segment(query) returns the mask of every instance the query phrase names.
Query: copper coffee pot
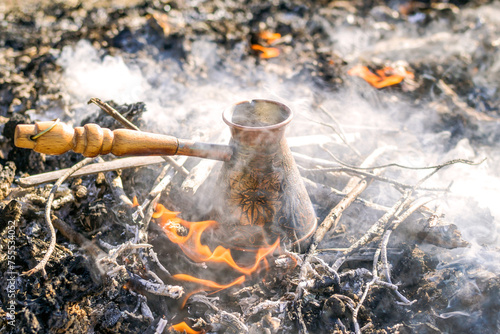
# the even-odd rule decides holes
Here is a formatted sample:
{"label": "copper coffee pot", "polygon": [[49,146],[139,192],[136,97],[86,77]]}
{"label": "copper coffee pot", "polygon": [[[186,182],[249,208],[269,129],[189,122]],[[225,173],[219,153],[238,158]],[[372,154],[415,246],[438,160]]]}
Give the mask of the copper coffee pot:
{"label": "copper coffee pot", "polygon": [[227,236],[226,243],[238,247],[258,247],[272,244],[279,236],[283,245],[307,246],[309,237],[315,229],[317,223],[313,208],[284,135],[285,127],[292,119],[293,115],[288,107],[278,102],[266,100],[253,100],[237,103],[223,113],[223,120],[230,128],[233,137],[228,145],[210,144],[175,138],[171,136],[120,129],[112,131],[93,124],[72,128],[60,123],[54,125],[54,121],[38,122],[33,125],[18,125],[15,132],[15,143],[17,147],[32,149],[37,152],[55,155],[62,154],[70,150],[88,157],[111,153],[118,156],[129,155],[143,156],[152,155],[185,155],[224,161],[219,177],[219,190],[217,194],[214,216],[218,220]]}

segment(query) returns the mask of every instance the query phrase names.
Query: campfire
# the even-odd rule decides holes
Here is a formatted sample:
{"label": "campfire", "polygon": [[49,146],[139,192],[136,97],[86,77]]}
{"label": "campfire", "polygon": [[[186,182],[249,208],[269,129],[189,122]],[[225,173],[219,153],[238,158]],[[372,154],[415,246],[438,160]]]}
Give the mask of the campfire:
{"label": "campfire", "polygon": [[480,1],[421,2],[417,1],[383,2],[341,1],[307,4],[286,0],[271,4],[260,3],[118,0],[95,3],[79,2],[0,5],[2,18],[0,52],[0,118],[3,138],[0,172],[0,227],[2,250],[1,331],[8,333],[427,333],[493,333],[499,331],[499,195],[498,156],[499,111],[498,88],[500,6]]}

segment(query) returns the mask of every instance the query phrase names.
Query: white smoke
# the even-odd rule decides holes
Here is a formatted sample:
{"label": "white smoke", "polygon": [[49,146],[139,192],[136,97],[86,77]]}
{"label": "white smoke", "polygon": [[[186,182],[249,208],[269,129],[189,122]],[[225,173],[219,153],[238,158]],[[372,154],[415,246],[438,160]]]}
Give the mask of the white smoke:
{"label": "white smoke", "polygon": [[[317,110],[315,98],[320,94],[322,106],[330,112],[353,140],[349,143],[365,154],[382,145],[397,145],[398,151],[384,158],[388,161],[415,166],[435,165],[450,160],[460,158],[478,161],[487,158],[480,166],[458,164],[448,167],[426,182],[426,186],[445,187],[452,183],[451,192],[433,203],[446,216],[446,221],[457,225],[471,247],[452,250],[449,254],[463,260],[476,261],[500,273],[499,231],[500,223],[500,175],[498,169],[500,153],[500,144],[492,141],[483,143],[465,138],[450,146],[451,131],[436,131],[432,129],[442,121],[435,111],[429,108],[418,108],[400,93],[373,89],[357,78],[348,79],[344,88],[335,92],[324,91],[312,84],[286,61],[286,56],[258,64],[247,53],[249,48],[243,41],[230,51],[219,50],[217,43],[201,40],[192,43],[187,64],[180,65],[177,60],[167,58],[161,59],[145,52],[139,60],[127,55],[105,56],[85,40],[63,50],[58,62],[63,69],[63,86],[75,105],[84,104],[91,96],[122,103],[145,102],[149,111],[144,117],[163,126],[163,132],[190,138],[212,136],[225,127],[221,119],[221,111],[236,102],[253,98],[269,98],[278,100],[290,106],[297,116],[287,135],[332,134],[331,129],[314,123],[309,119],[326,120]],[[340,29],[331,25],[324,19],[323,24],[332,42],[331,49],[354,65],[365,59],[377,58],[386,61],[403,59],[409,63],[416,59],[445,59],[453,55],[467,57],[481,47],[472,30],[452,31],[450,26],[438,21],[422,34],[411,21],[392,25],[389,32],[386,26],[369,31],[349,22]],[[477,80],[492,89],[498,83],[500,64],[497,58],[490,68],[480,69]],[[391,169],[388,173],[400,178],[401,182],[414,183],[429,172],[395,171]],[[484,11],[467,10],[463,15],[476,18],[477,24],[498,20],[498,16]],[[498,126],[493,123],[478,129],[492,132],[483,135],[492,137]],[[86,106],[78,109],[80,113],[95,111],[96,106]],[[182,66],[188,66],[190,71],[184,71]],[[391,203],[386,197],[382,202]]]}

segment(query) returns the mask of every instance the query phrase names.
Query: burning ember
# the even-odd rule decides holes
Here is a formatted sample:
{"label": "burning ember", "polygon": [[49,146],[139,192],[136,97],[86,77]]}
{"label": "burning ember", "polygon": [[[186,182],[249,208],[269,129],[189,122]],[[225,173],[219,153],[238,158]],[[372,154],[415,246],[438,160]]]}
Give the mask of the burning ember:
{"label": "burning ember", "polygon": [[171,326],[170,328],[181,333],[192,334],[198,334],[203,332],[194,330],[185,323],[187,322],[181,322],[181,323]]}
{"label": "burning ember", "polygon": [[278,57],[280,53],[279,49],[270,47],[266,47],[256,44],[254,44],[251,46],[252,50],[260,51],[261,52],[259,56],[262,58],[266,59],[271,58]]}
{"label": "burning ember", "polygon": [[[250,49],[261,52],[259,56],[264,59],[274,58],[279,56],[280,52],[278,48],[272,47],[265,47],[261,45],[257,44],[252,44]],[[258,37],[265,43],[271,45],[275,42],[281,38],[281,34],[277,33],[273,33],[269,31],[263,31],[258,34]]]}
{"label": "burning ember", "polygon": [[277,40],[281,38],[281,34],[277,33],[273,33],[269,31],[263,31],[258,34],[259,38],[261,38],[266,41],[266,42],[271,44]]}
{"label": "burning ember", "polygon": [[367,82],[374,87],[378,89],[398,84],[402,82],[406,77],[413,78],[413,73],[406,71],[397,70],[391,67],[385,67],[382,69],[376,70],[376,73],[373,73],[368,67],[360,65],[356,65],[348,71],[348,74],[352,76],[358,76],[362,78]]}

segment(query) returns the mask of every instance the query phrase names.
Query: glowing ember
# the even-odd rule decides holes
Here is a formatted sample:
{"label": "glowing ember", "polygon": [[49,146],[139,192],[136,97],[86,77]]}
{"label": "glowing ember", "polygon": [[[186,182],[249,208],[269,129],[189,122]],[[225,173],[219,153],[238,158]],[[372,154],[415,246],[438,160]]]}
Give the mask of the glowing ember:
{"label": "glowing ember", "polygon": [[376,73],[371,72],[366,66],[356,65],[348,71],[348,74],[352,76],[358,76],[362,78],[374,87],[378,89],[397,84],[403,81],[407,76],[412,78],[413,73],[406,71],[398,71],[391,67],[386,67],[382,69],[377,70]]}
{"label": "glowing ember", "polygon": [[189,334],[200,334],[203,332],[194,330],[187,325],[186,322],[182,322],[180,323],[172,326],[169,328],[179,332]]}
{"label": "glowing ember", "polygon": [[259,51],[261,52],[260,57],[265,59],[272,58],[279,56],[280,52],[279,49],[275,48],[264,47],[260,45],[256,44],[254,44],[250,46],[254,50]]}
{"label": "glowing ember", "polygon": [[261,31],[258,36],[267,42],[272,44],[275,41],[281,38],[281,34],[277,33],[273,33],[269,31]]}

